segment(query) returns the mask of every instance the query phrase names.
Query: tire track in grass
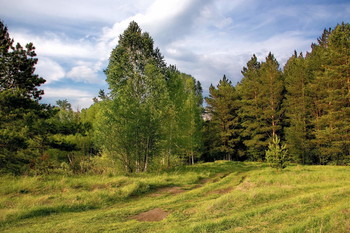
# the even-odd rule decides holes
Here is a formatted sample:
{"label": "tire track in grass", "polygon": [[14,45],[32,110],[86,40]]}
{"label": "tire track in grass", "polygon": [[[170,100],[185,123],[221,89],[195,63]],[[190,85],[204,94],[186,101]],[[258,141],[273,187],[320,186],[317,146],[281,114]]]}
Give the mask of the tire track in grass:
{"label": "tire track in grass", "polygon": [[[228,230],[234,227],[245,227],[245,223],[259,222],[260,219],[262,223],[268,227],[272,227],[270,225],[266,225],[266,219],[262,219],[265,216],[271,215],[271,212],[277,210],[285,210],[278,213],[274,213],[273,216],[277,219],[281,219],[294,213],[295,214],[299,212],[303,214],[299,217],[302,219],[311,214],[315,212],[315,208],[312,205],[315,203],[305,204],[303,205],[308,207],[309,210],[301,209],[296,205],[295,208],[285,209],[289,206],[292,207],[302,197],[298,196],[273,205],[267,203],[266,206],[261,206],[253,210],[243,211],[238,212],[240,213],[230,213],[230,217],[221,217],[210,220],[205,222],[206,227],[210,230],[215,230],[215,232]],[[333,205],[337,202],[340,207],[344,203],[344,199],[349,200],[348,196],[350,193],[350,188],[348,185],[347,189],[337,195],[338,199],[334,200],[331,204]],[[185,231],[192,232],[200,231],[202,227],[201,224],[193,223],[189,230],[188,227]],[[317,194],[323,195],[329,193],[329,190],[326,190],[321,193],[317,192],[301,195],[305,198],[311,197]],[[322,206],[325,207],[329,206],[330,203],[324,202]],[[345,188],[339,188],[336,191],[340,190]],[[316,209],[320,209],[318,206]]]}

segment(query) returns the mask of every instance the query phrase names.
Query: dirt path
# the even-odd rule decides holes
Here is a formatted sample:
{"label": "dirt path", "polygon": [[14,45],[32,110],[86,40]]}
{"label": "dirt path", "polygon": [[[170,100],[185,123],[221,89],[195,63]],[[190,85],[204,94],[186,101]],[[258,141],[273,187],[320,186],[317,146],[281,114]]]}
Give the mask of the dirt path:
{"label": "dirt path", "polygon": [[169,213],[160,208],[156,208],[139,214],[135,216],[131,217],[131,219],[134,219],[138,221],[147,222],[160,221],[167,217]]}

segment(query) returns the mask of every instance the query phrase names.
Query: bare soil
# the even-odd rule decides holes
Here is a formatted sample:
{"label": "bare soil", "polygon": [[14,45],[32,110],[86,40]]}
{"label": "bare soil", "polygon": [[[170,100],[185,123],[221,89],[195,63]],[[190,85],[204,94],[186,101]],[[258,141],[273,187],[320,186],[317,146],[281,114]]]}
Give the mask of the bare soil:
{"label": "bare soil", "polygon": [[138,221],[147,222],[160,221],[167,217],[169,213],[160,208],[156,208],[139,214],[135,216],[131,217],[131,219],[134,219]]}
{"label": "bare soil", "polygon": [[156,197],[161,196],[167,194],[174,195],[187,191],[185,190],[180,187],[174,186],[176,187],[166,187],[158,189],[155,193],[150,194],[151,197]]}
{"label": "bare soil", "polygon": [[208,192],[208,195],[213,194],[225,194],[231,192],[233,189],[233,187],[226,187],[228,188],[219,189]]}

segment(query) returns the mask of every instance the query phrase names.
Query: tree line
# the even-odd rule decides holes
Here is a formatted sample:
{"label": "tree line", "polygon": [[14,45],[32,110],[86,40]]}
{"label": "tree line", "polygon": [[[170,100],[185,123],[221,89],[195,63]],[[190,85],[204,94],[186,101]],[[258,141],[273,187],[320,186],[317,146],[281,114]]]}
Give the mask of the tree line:
{"label": "tree line", "polygon": [[350,158],[350,25],[343,23],[332,29],[325,30],[317,42],[311,45],[311,51],[305,55],[295,52],[289,59],[282,70],[273,54],[269,53],[264,61],[260,62],[254,54],[242,71],[243,79],[235,86],[224,76],[216,87],[211,86],[206,101],[208,103],[207,110],[212,119],[206,122],[204,127],[205,135],[212,135],[205,139],[205,152],[207,158],[264,161],[269,143],[277,136],[285,142],[289,152],[289,161],[304,164],[350,164]]}
{"label": "tree line", "polygon": [[236,160],[264,161],[274,153],[266,153],[271,143],[283,141],[286,145],[277,148],[287,148],[284,153],[290,161],[303,164],[348,164],[350,160],[350,80],[350,50],[349,45],[350,25],[344,23],[324,32],[306,56],[295,53],[288,61],[282,70],[273,54],[269,53],[265,60],[261,63],[254,54],[242,71],[243,79],[235,86],[224,76],[217,86],[211,86],[204,108],[201,83],[190,75],[180,72],[174,65],[167,65],[159,49],[155,47],[153,39],[147,32],[143,32],[136,22],[132,22],[119,38],[118,44],[112,51],[105,73],[110,92],[100,91],[92,106],[81,111],[74,111],[67,100],[58,100],[55,106],[39,103],[45,92],[39,88],[46,80],[35,74],[36,57],[34,45],[30,43],[23,48],[20,44],[15,45],[4,24],[0,21],[0,173],[29,174],[56,173],[112,173],[121,172],[132,173],[166,169],[185,163],[192,164],[198,161],[211,161],[221,159]]}

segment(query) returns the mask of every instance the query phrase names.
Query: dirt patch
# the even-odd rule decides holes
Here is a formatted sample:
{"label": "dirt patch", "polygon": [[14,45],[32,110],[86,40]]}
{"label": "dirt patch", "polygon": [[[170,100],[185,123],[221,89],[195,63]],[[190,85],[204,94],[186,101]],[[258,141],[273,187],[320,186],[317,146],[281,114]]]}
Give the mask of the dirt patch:
{"label": "dirt patch", "polygon": [[250,181],[246,181],[242,183],[238,186],[237,185],[237,190],[246,191],[251,189],[257,186],[256,185],[255,183],[248,182]]}
{"label": "dirt patch", "polygon": [[202,179],[199,183],[202,184],[211,183],[215,183],[219,181],[229,175],[229,172],[228,174],[226,173],[219,173],[214,176],[214,177]]}
{"label": "dirt patch", "polygon": [[212,180],[209,178],[204,178],[206,179],[201,179],[199,183],[201,184],[205,184],[208,183],[210,183],[208,182]]}
{"label": "dirt patch", "polygon": [[198,184],[193,186],[189,189],[191,190],[203,187],[203,185],[202,184]]}
{"label": "dirt patch", "polygon": [[219,189],[211,191],[208,192],[207,195],[214,194],[225,194],[231,192],[233,189],[233,187],[229,187],[227,188]]}
{"label": "dirt patch", "polygon": [[155,193],[150,194],[151,197],[156,197],[161,196],[166,194],[175,195],[186,191],[180,187],[174,186],[176,187],[166,187],[158,189]]}
{"label": "dirt patch", "polygon": [[147,222],[160,221],[167,217],[169,213],[160,208],[155,208],[157,209],[150,210],[146,212],[141,213],[135,216],[131,217],[131,219],[134,219],[138,221]]}
{"label": "dirt patch", "polygon": [[350,212],[348,209],[344,209],[343,208],[342,213],[346,214]]}

